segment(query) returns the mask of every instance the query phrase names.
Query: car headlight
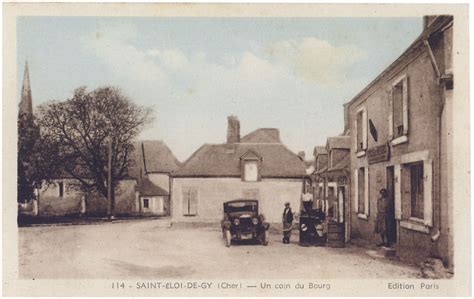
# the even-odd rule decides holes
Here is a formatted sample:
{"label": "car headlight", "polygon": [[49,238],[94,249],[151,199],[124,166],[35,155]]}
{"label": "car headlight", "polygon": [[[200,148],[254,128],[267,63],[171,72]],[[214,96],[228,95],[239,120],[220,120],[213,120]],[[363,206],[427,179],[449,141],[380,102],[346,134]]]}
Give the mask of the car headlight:
{"label": "car headlight", "polygon": [[252,221],[253,224],[256,225],[257,225],[259,221],[258,220],[257,218],[253,218]]}
{"label": "car headlight", "polygon": [[306,224],[302,224],[301,226],[301,230],[303,231],[307,231],[308,227],[307,228]]}
{"label": "car headlight", "polygon": [[237,218],[235,219],[234,220],[234,225],[239,225],[240,224],[240,220]]}

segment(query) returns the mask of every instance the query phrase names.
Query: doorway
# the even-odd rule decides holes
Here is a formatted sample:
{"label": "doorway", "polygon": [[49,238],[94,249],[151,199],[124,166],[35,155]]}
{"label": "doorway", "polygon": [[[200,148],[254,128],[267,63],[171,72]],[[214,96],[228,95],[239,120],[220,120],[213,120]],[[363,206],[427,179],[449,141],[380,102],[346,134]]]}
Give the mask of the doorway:
{"label": "doorway", "polygon": [[387,233],[387,242],[391,244],[397,244],[397,229],[395,217],[395,181],[394,166],[388,166],[386,172],[387,183],[386,190],[387,188],[388,204],[388,214],[386,219]]}
{"label": "doorway", "polygon": [[338,190],[338,202],[337,206],[338,206],[337,212],[338,222],[340,223],[344,223],[344,215],[345,197],[345,187],[339,187]]}

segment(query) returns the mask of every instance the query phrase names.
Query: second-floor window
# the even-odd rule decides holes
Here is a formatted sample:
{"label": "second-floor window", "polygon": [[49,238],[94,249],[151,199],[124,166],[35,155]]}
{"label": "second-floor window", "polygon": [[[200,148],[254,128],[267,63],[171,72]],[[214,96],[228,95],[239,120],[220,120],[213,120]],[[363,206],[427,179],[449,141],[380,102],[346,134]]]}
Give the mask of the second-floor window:
{"label": "second-floor window", "polygon": [[357,152],[361,152],[366,150],[367,148],[367,110],[364,108],[362,108],[358,110],[356,117],[356,138],[357,146],[356,148]]}
{"label": "second-floor window", "polygon": [[394,86],[392,91],[393,99],[393,136],[396,138],[402,136],[404,131],[403,120],[403,85],[400,81],[400,83]]}
{"label": "second-floor window", "polygon": [[394,140],[394,144],[398,144],[407,140],[408,128],[408,81],[407,76],[402,76],[396,80],[391,87],[389,99],[389,137]]}

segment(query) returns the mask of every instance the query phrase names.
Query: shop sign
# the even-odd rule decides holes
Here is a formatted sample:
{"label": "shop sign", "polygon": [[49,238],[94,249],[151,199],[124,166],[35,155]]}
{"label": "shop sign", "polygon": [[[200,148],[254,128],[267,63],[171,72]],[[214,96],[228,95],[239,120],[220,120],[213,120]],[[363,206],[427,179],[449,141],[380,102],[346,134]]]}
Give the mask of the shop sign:
{"label": "shop sign", "polygon": [[389,160],[390,156],[390,152],[388,144],[383,144],[385,145],[382,145],[370,148],[367,151],[367,155],[368,163],[371,164]]}

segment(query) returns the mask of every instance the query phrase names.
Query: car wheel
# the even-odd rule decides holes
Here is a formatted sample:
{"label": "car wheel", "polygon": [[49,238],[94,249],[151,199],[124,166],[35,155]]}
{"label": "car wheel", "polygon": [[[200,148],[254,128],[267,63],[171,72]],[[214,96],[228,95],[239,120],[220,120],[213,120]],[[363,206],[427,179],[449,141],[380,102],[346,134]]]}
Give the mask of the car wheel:
{"label": "car wheel", "polygon": [[231,243],[231,235],[230,230],[225,230],[224,233],[225,243],[226,247],[230,247]]}
{"label": "car wheel", "polygon": [[267,246],[268,244],[268,232],[269,231],[265,230],[262,240],[262,245]]}

